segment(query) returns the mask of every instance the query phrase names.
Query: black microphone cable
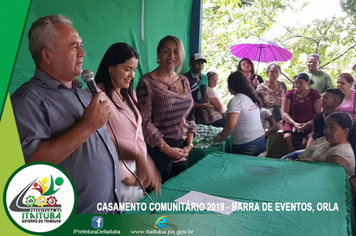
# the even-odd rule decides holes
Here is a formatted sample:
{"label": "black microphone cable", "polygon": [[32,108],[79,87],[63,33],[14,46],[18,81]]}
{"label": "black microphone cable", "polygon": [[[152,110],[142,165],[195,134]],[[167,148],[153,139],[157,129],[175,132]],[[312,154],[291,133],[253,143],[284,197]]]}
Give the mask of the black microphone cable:
{"label": "black microphone cable", "polygon": [[[143,192],[151,202],[151,203],[155,203],[154,202],[143,187],[141,182],[135,173],[131,171],[131,170],[127,165],[123,158],[115,133],[113,129],[109,120],[107,122],[111,131],[112,131],[117,148],[118,151],[117,152],[119,158],[122,162],[127,170],[134,176]],[[84,70],[83,72],[82,70],[81,76],[82,80],[87,84],[89,89],[91,91],[93,98],[98,91],[94,79],[94,73],[90,70]],[[154,210],[154,211],[149,214],[153,214],[156,210]],[[100,102],[102,102],[101,99]]]}
{"label": "black microphone cable", "polygon": [[131,171],[131,170],[127,165],[125,161],[122,156],[122,155],[117,139],[114,131],[111,125],[110,121],[106,122],[108,123],[110,130],[111,130],[114,137],[115,142],[117,147],[118,153],[117,151],[120,160],[121,160],[127,170],[135,177],[139,184],[142,190],[147,197],[151,202],[151,203],[155,203],[154,202],[150,196],[149,196],[144,187],[143,187],[141,182],[135,173]]}

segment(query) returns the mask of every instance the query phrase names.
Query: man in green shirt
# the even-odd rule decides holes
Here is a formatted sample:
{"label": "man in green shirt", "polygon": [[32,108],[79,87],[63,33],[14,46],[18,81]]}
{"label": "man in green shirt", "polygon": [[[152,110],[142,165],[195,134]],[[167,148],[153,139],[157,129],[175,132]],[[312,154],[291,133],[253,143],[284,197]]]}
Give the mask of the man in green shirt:
{"label": "man in green shirt", "polygon": [[308,71],[306,72],[314,82],[315,83],[309,86],[310,88],[318,90],[321,94],[325,92],[328,88],[333,88],[334,86],[331,78],[330,75],[320,70],[319,71],[320,61],[320,57],[319,55],[314,53],[315,54],[310,54],[307,59],[307,61]]}
{"label": "man in green shirt", "polygon": [[209,103],[209,99],[207,95],[208,83],[208,79],[206,75],[202,71],[204,68],[204,63],[206,63],[206,60],[203,55],[199,53],[195,53],[190,59],[190,63],[189,63],[191,70],[184,74],[189,81],[190,85],[191,93],[194,100],[194,113],[197,124],[211,124],[212,120],[208,112],[212,109],[212,105]]}

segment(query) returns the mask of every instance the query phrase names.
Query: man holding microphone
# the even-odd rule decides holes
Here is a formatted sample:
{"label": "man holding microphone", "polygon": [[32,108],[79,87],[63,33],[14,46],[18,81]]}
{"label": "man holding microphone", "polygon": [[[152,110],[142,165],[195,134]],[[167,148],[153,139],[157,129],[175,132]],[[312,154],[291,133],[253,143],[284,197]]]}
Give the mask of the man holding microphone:
{"label": "man holding microphone", "polygon": [[78,32],[73,28],[71,20],[62,15],[51,15],[37,19],[32,26],[29,32],[29,48],[36,66],[34,77],[17,89],[11,97],[12,104],[23,152],[26,163],[41,161],[53,163],[63,168],[73,179],[78,195],[77,207],[75,213],[80,214],[92,214],[119,213],[117,212],[104,212],[97,209],[97,203],[120,202],[120,184],[119,161],[115,147],[112,142],[105,124],[112,115],[107,101],[99,102],[103,92],[98,93],[91,99],[88,93],[81,89],[82,84],[76,79],[82,73],[82,64],[85,54],[82,48],[83,44]]}

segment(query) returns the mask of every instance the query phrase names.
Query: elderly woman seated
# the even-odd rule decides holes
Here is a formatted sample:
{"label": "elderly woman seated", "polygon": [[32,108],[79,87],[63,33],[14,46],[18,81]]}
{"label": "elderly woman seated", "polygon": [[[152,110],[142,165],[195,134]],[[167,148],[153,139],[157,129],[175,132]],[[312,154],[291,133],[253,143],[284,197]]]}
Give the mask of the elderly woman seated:
{"label": "elderly woman seated", "polygon": [[263,93],[263,108],[268,109],[272,114],[274,119],[278,122],[280,127],[283,128],[283,123],[281,115],[281,110],[282,100],[287,90],[285,83],[278,81],[278,79],[281,73],[281,69],[279,65],[275,63],[271,63],[267,68],[267,73],[269,80],[263,83],[259,84],[256,90],[257,93]]}

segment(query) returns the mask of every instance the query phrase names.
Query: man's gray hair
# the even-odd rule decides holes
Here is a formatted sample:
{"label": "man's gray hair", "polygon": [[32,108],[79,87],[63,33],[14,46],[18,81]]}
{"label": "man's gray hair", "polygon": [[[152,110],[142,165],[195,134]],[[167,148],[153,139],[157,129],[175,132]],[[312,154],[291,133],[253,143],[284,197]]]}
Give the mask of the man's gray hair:
{"label": "man's gray hair", "polygon": [[48,16],[42,17],[33,23],[30,29],[28,34],[29,42],[29,49],[37,68],[41,67],[40,66],[41,60],[41,52],[43,48],[48,48],[53,51],[55,51],[57,46],[58,40],[58,33],[54,26],[54,25],[59,24],[63,24],[72,26],[72,21],[68,17],[61,15],[50,15]]}
{"label": "man's gray hair", "polygon": [[319,62],[320,60],[320,58],[319,54],[315,53],[308,55],[308,59],[310,57],[314,57],[318,59]]}

